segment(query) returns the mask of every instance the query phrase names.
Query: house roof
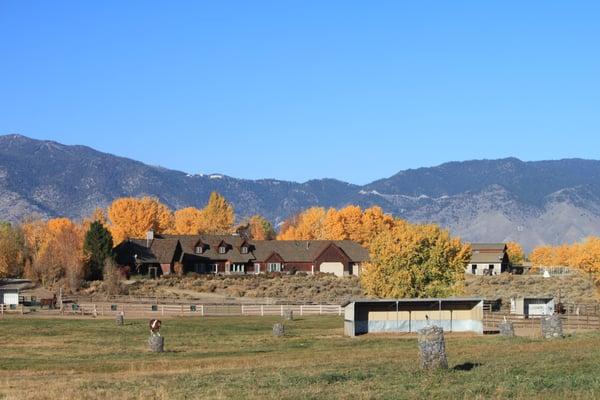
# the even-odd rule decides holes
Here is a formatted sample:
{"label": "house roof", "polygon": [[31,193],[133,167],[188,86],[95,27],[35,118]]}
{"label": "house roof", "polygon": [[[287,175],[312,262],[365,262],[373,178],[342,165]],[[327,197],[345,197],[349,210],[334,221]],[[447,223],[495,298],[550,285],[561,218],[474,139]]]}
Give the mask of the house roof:
{"label": "house roof", "polygon": [[176,250],[179,243],[177,239],[165,238],[158,239],[156,238],[150,241],[150,247],[147,246],[148,242],[146,239],[130,239],[120,244],[116,247],[117,259],[118,262],[125,264],[132,260],[137,256],[137,261],[143,263],[158,263],[165,264],[173,262]]}
{"label": "house roof", "polygon": [[503,252],[489,252],[485,253],[473,253],[471,256],[470,263],[498,263],[503,261],[505,253]]}
{"label": "house roof", "polygon": [[[274,253],[278,254],[287,262],[314,262],[322,252],[330,246],[335,245],[353,262],[363,262],[369,259],[368,251],[357,243],[349,240],[336,241],[322,240],[304,240],[300,241],[292,240],[262,240],[258,241],[248,240],[238,235],[155,235],[148,248],[146,239],[131,239],[117,246],[118,262],[127,263],[125,259],[131,261],[134,254],[138,254],[137,261],[144,263],[171,263],[178,254],[177,248],[179,244],[181,251],[181,259],[188,257],[210,260],[226,260],[235,263],[245,263],[253,261],[261,262],[266,260]],[[195,246],[199,241],[206,245],[201,254],[195,254]],[[218,248],[222,242],[228,245],[225,254],[219,253]],[[244,243],[248,246],[248,253],[242,253],[241,248]]]}
{"label": "house roof", "polygon": [[503,251],[507,248],[505,243],[471,243],[471,248],[473,252],[478,251]]}
{"label": "house roof", "polygon": [[495,263],[502,262],[506,254],[506,243],[471,243],[472,254],[471,256],[470,263]]}
{"label": "house roof", "polygon": [[29,280],[23,279],[12,279],[8,278],[0,280],[0,290],[21,290],[30,289],[36,286]]}

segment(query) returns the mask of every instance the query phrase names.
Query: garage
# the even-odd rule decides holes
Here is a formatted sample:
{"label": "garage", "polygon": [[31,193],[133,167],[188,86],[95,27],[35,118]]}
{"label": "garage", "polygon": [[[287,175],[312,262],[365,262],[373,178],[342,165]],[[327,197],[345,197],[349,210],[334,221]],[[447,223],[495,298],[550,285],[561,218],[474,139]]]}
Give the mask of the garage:
{"label": "garage", "polygon": [[19,304],[19,295],[18,291],[13,291],[15,292],[4,292],[3,295],[3,302],[1,303],[8,305],[15,305]]}
{"label": "garage", "polygon": [[344,264],[340,262],[323,262],[320,266],[320,272],[323,273],[331,273],[339,277],[344,275]]}

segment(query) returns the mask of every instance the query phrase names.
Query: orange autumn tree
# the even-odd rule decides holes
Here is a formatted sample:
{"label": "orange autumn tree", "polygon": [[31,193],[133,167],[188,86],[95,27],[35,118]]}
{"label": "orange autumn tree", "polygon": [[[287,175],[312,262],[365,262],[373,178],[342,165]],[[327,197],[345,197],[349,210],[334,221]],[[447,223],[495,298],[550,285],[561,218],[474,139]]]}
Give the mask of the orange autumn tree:
{"label": "orange autumn tree", "polygon": [[64,278],[69,289],[74,290],[79,288],[85,275],[83,248],[83,227],[67,218],[55,218],[47,221],[33,220],[23,223],[22,229],[29,259],[27,264],[25,273],[28,278],[35,280],[45,285],[53,284]]}
{"label": "orange autumn tree", "polygon": [[9,223],[5,222],[0,222],[0,278],[11,276],[18,276],[22,271],[24,263],[24,238],[21,230]]}
{"label": "orange autumn tree", "polygon": [[112,202],[108,209],[108,216],[111,223],[109,227],[115,243],[119,243],[129,237],[145,237],[146,232],[151,229],[158,233],[164,233],[170,231],[173,226],[173,215],[167,206],[161,203],[157,198],[147,197],[138,198],[129,197],[125,198],[120,198]]}
{"label": "orange autumn tree", "polygon": [[277,238],[279,240],[313,240],[326,239],[324,232],[324,224],[326,213],[325,209],[321,207],[312,207],[291,218],[289,223],[284,223],[280,233]]}
{"label": "orange autumn tree", "polygon": [[268,220],[263,217],[259,215],[254,215],[248,219],[249,238],[255,240],[271,240],[275,238],[275,232],[272,225]]}
{"label": "orange autumn tree", "polygon": [[339,209],[331,208],[327,210],[319,207],[310,208],[284,222],[278,240],[306,240],[313,239],[336,240],[353,240],[368,247],[369,242],[378,234],[394,226],[394,218],[388,214],[383,213],[382,209],[378,207],[372,207],[363,211],[359,206],[349,206]]}
{"label": "orange autumn tree", "polygon": [[204,226],[203,215],[202,211],[194,207],[188,207],[175,211],[174,216],[174,233],[179,234],[198,234],[203,232]]}

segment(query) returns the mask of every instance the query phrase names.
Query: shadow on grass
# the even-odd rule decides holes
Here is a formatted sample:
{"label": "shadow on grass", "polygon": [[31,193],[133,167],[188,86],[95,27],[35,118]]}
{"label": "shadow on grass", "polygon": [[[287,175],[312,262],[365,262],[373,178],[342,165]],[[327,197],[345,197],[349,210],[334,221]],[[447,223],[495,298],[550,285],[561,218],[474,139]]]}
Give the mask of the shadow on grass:
{"label": "shadow on grass", "polygon": [[453,371],[470,371],[475,368],[480,366],[483,365],[479,363],[475,363],[468,362],[461,364],[457,365],[452,368]]}

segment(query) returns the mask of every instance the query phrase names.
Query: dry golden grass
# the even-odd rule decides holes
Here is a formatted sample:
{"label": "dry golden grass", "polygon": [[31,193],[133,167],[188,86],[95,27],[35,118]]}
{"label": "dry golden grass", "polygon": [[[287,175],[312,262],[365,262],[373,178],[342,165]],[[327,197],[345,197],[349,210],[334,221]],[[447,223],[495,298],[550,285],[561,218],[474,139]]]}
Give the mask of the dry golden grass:
{"label": "dry golden grass", "polygon": [[375,399],[383,398],[470,399],[506,398],[585,399],[600,398],[600,334],[579,335],[555,341],[525,338],[510,340],[494,337],[448,336],[447,343],[450,370],[436,373],[419,372],[417,345],[414,337],[385,335],[348,338],[342,336],[342,320],[338,317],[310,317],[286,323],[288,334],[284,339],[271,337],[271,326],[278,318],[240,317],[193,319],[176,318],[165,321],[162,332],[165,337],[165,354],[151,354],[146,349],[147,321],[127,321],[125,326],[117,327],[112,320],[60,319],[8,317],[0,321],[3,335],[0,363],[0,398],[17,399],[191,399],[199,398],[232,399]]}

